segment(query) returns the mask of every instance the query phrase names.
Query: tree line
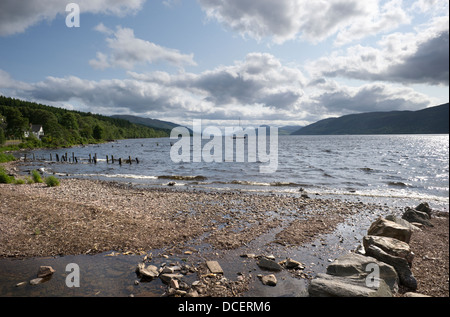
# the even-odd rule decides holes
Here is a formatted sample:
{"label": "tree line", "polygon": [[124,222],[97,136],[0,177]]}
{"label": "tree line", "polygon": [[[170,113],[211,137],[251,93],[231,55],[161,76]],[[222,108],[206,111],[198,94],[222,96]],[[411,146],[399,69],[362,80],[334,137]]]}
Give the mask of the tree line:
{"label": "tree line", "polygon": [[[88,144],[120,139],[149,138],[165,137],[169,136],[170,131],[150,128],[142,125],[134,124],[126,120],[108,117],[102,115],[64,109],[36,103],[3,96],[0,95],[0,146],[8,139],[22,139],[24,144],[30,147],[65,147],[82,144]],[[40,139],[36,138],[31,132],[28,138],[25,138],[25,132],[30,130],[31,125],[42,125],[44,132],[44,136]]]}

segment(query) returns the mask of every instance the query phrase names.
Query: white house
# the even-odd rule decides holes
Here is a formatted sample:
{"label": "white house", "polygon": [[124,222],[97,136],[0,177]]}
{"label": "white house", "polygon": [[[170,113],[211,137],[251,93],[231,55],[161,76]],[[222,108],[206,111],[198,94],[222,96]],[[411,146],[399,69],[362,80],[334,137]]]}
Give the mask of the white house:
{"label": "white house", "polygon": [[25,139],[26,138],[30,136],[30,131],[36,138],[40,139],[44,136],[44,132],[43,127],[42,125],[35,125],[31,124],[29,130],[24,132]]}

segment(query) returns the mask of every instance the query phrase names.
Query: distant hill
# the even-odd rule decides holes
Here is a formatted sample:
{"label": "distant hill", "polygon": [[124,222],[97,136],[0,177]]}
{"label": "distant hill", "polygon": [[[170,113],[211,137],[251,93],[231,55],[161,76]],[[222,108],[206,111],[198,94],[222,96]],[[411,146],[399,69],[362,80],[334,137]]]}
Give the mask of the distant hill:
{"label": "distant hill", "polygon": [[332,135],[355,134],[449,134],[449,103],[441,105],[417,111],[403,111],[381,112],[376,112],[348,115],[342,117],[325,119],[300,129],[291,135]]}
{"label": "distant hill", "polygon": [[170,131],[174,128],[179,126],[179,125],[171,122],[163,121],[160,120],[141,117],[129,115],[113,115],[112,118],[127,120],[128,121],[135,124],[138,124],[157,129],[167,130]]}

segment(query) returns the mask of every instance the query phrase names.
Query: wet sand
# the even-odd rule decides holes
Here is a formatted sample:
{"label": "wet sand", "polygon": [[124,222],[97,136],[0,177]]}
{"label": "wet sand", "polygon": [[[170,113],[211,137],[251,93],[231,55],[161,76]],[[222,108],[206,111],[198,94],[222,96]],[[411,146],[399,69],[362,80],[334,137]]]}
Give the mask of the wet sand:
{"label": "wet sand", "polygon": [[[212,192],[176,189],[172,188],[148,189],[127,184],[90,180],[64,179],[58,187],[48,187],[44,184],[7,185],[0,183],[0,257],[23,258],[103,253],[113,251],[140,255],[155,249],[162,249],[171,254],[192,254],[206,258],[205,251],[222,257],[247,247],[249,253],[266,253],[273,249],[286,251],[286,257],[295,249],[312,243],[324,235],[336,234],[335,230],[349,219],[364,215],[364,226],[379,217],[402,211],[384,206],[332,199],[307,198],[300,195],[256,194],[233,192]],[[412,240],[412,248],[418,260],[414,265],[414,273],[420,285],[418,291],[431,296],[448,296],[448,218],[433,219],[435,227],[425,229]],[[323,244],[321,256],[326,256],[328,247],[331,253],[337,248]],[[353,223],[357,231],[366,230]],[[233,292],[233,296],[240,296],[240,292]],[[349,252],[342,246],[342,252]],[[242,292],[248,290],[242,286]]]}

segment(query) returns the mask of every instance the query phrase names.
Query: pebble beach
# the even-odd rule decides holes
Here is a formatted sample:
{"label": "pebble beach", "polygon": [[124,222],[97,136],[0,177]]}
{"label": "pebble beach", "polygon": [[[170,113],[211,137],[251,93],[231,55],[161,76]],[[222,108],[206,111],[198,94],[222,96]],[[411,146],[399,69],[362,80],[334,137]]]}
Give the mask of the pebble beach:
{"label": "pebble beach", "polygon": [[[206,250],[213,254],[225,256],[248,246],[248,253],[267,253],[272,249],[288,251],[308,244],[324,235],[339,235],[338,226],[350,219],[363,214],[366,222],[388,214],[402,212],[385,206],[303,196],[184,190],[169,188],[145,188],[122,183],[80,179],[64,179],[58,187],[48,187],[44,184],[26,184],[20,185],[0,184],[0,256],[6,258],[23,258],[89,254],[96,254],[112,251],[136,254],[144,254],[150,250],[165,248],[173,254],[195,254],[201,257]],[[429,296],[448,296],[448,258],[448,216],[433,218],[433,228],[424,228],[410,243],[417,260],[413,270],[420,286],[418,291]],[[323,249],[336,247],[324,244]],[[234,290],[233,296],[242,295]],[[336,239],[338,245],[343,243]],[[242,291],[248,290],[241,286]]]}

